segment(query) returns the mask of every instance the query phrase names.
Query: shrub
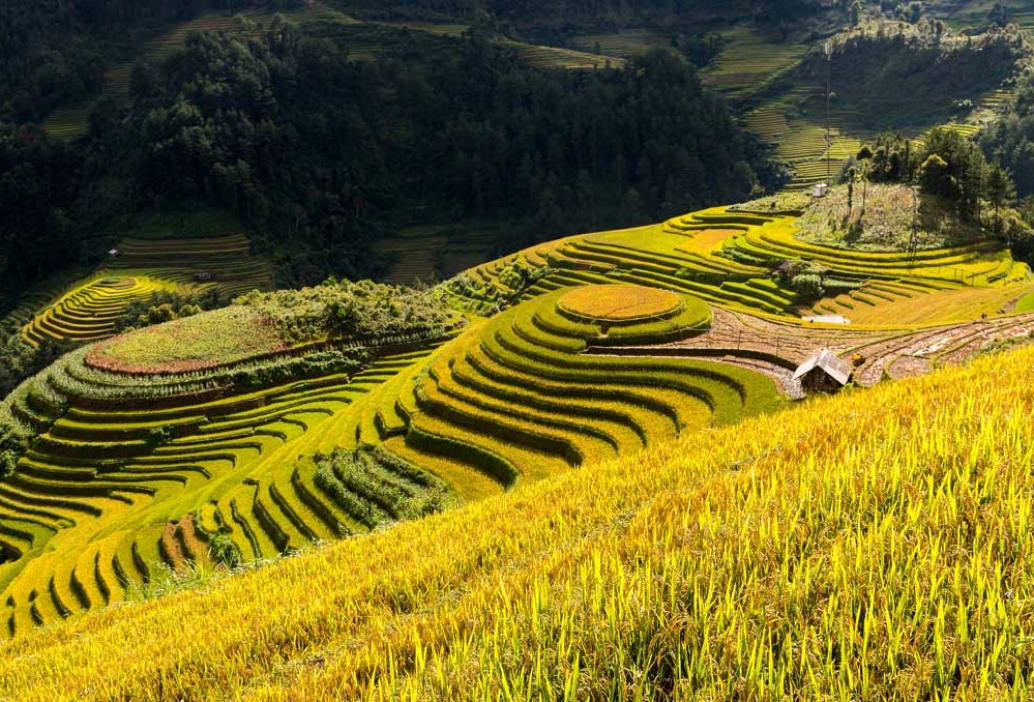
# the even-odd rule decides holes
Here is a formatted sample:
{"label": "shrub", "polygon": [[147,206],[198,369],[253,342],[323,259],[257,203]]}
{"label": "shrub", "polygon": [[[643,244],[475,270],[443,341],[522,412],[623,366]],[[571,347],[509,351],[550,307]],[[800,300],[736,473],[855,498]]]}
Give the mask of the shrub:
{"label": "shrub", "polygon": [[379,284],[366,280],[360,282],[328,281],[321,286],[299,290],[284,290],[266,293],[255,291],[237,299],[237,303],[253,308],[271,320],[288,342],[296,343],[324,339],[375,339],[384,337],[417,334],[428,337],[441,336],[462,324],[462,319],[431,294],[405,287]]}
{"label": "shrub", "polygon": [[239,548],[228,533],[221,533],[213,537],[209,546],[209,554],[213,561],[224,564],[227,568],[234,569],[240,567],[243,563],[243,559]]}
{"label": "shrub", "polygon": [[822,280],[819,275],[812,273],[802,273],[793,277],[791,281],[791,285],[803,301],[809,301],[816,300],[822,297],[823,293]]}

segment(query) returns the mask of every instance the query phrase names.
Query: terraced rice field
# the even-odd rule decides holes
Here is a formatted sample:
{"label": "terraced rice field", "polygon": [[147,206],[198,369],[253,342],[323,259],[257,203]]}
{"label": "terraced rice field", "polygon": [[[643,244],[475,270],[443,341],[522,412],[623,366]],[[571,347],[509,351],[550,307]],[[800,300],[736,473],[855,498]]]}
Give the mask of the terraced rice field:
{"label": "terraced rice field", "polygon": [[428,236],[418,236],[380,240],[375,246],[375,251],[392,255],[396,259],[383,281],[390,284],[413,285],[416,281],[431,282],[437,279],[437,255],[449,242],[446,236],[432,234]]}
{"label": "terraced rice field", "polygon": [[124,239],[119,246],[119,257],[107,263],[99,274],[78,283],[69,291],[51,301],[40,297],[24,301],[17,314],[8,318],[21,320],[24,338],[36,347],[46,339],[81,343],[104,339],[112,334],[116,323],[128,305],[136,301],[144,301],[160,290],[187,292],[216,288],[226,300],[254,289],[269,289],[273,283],[271,266],[264,260],[251,256],[249,242],[242,233],[203,239]]}
{"label": "terraced rice field", "polygon": [[[254,390],[235,384],[234,375],[256,361],[233,364],[198,374],[153,376],[108,372],[90,363],[89,347],[68,355],[6,401],[0,410],[38,436],[13,473],[0,484],[0,581],[4,604],[0,620],[9,635],[83,611],[119,602],[150,581],[195,562],[210,562],[218,551],[235,553],[231,561],[269,558],[316,541],[367,530],[392,517],[393,503],[358,494],[343,502],[335,488],[337,478],[317,475],[311,460],[330,420],[362,395],[429,353],[419,344],[411,350],[397,349],[365,363],[358,355],[354,370],[309,365],[307,374],[295,370]],[[371,475],[398,491],[417,494],[437,485],[433,478],[398,460],[379,460]],[[263,361],[271,370],[293,361],[284,357]],[[369,473],[361,485],[372,485]]]}
{"label": "terraced rice field", "polygon": [[[339,355],[321,356],[322,347],[290,348],[271,338],[255,348],[208,344],[219,363],[159,368],[152,354],[193,362],[173,346],[96,345],[71,353],[0,403],[0,417],[36,437],[0,489],[0,616],[10,634],[135,596],[136,590],[192,563],[255,561],[412,516],[409,505],[475,500],[610,458],[629,456],[678,436],[739,420],[782,406],[777,382],[819,342],[843,353],[861,352],[860,382],[875,382],[883,373],[900,374],[1006,335],[1020,322],[1005,318],[952,327],[900,331],[906,309],[919,310],[916,325],[962,310],[968,315],[1031,293],[1030,271],[987,243],[903,253],[844,250],[797,241],[795,215],[713,208],[647,227],[577,236],[543,244],[470,270],[464,288],[442,285],[442,294],[457,306],[490,302],[506,309],[488,319],[476,320],[455,338],[373,350],[344,345]],[[813,306],[824,312],[873,308],[862,324],[840,329],[801,322],[798,295],[773,269],[789,260],[825,265],[838,280],[857,282],[857,289]],[[178,261],[179,244],[140,239],[123,248],[125,265]],[[244,250],[232,237],[205,250],[205,261],[216,264]],[[112,365],[110,354],[131,357],[135,365]]]}
{"label": "terraced rice field", "polygon": [[1030,694],[1030,572],[1032,431],[1029,415],[1033,353],[1029,348],[907,383],[890,383],[709,433],[705,442],[692,437],[448,514],[340,544],[194,591],[68,623],[6,646],[0,665],[0,694],[36,699],[89,698],[98,690],[115,699],[193,699],[214,690],[228,699],[667,699],[678,689],[689,699],[1022,699]]}
{"label": "terraced rice field", "polygon": [[[911,324],[951,322],[974,313],[994,316],[1023,294],[1031,276],[1027,266],[1015,262],[1007,252],[988,243],[916,252],[866,252],[809,244],[795,239],[795,216],[731,211],[725,208],[717,208],[672,219],[662,225],[572,237],[523,251],[470,271],[469,277],[482,298],[501,304],[516,297],[525,300],[563,286],[627,282],[689,293],[719,307],[795,321],[802,314],[841,314],[858,323],[894,326],[903,306],[917,311],[908,317]],[[804,261],[830,268],[828,276],[858,287],[849,294],[824,299],[810,307],[801,307],[795,291],[773,271],[786,261]],[[525,290],[513,290],[500,280],[500,272],[513,264],[547,272]],[[951,291],[948,299],[938,296]]]}
{"label": "terraced rice field", "polygon": [[617,58],[630,59],[647,53],[654,48],[671,48],[671,37],[665,35],[649,29],[624,29],[613,33],[593,34],[575,37],[572,42],[576,49],[585,52],[595,54],[597,46],[601,55]]}
{"label": "terraced rice field", "polygon": [[[270,357],[260,349],[232,357],[215,348],[224,364],[200,366],[186,374],[175,369],[111,367],[105,346],[90,346],[67,355],[0,404],[0,414],[35,438],[11,475],[0,486],[0,618],[10,635],[90,609],[119,602],[164,573],[218,558],[244,562],[273,557],[313,542],[365,531],[401,516],[411,500],[446,488],[463,500],[475,499],[607,457],[641,450],[650,443],[771,409],[779,403],[773,382],[749,371],[705,362],[584,357],[587,347],[687,338],[707,328],[712,315],[704,302],[675,293],[622,284],[594,290],[562,288],[473,327],[432,354],[428,345],[382,351],[371,363],[357,350],[354,359],[323,366],[291,351]],[[342,451],[364,462],[365,470],[317,468],[318,457]],[[240,382],[249,368],[273,379],[256,386]],[[158,327],[135,335],[151,338]]]}
{"label": "terraced rice field", "polygon": [[39,126],[52,137],[65,140],[71,140],[87,134],[89,130],[89,115],[93,108],[93,102],[56,109],[47,116]]}
{"label": "terraced rice field", "polygon": [[402,28],[434,34],[442,36],[459,37],[463,35],[470,29],[470,25],[465,24],[447,23],[440,23],[409,21],[404,20],[395,22],[370,22],[370,24],[375,24],[397,28]]}
{"label": "terraced rice field", "polygon": [[755,90],[770,79],[794,66],[805,54],[805,46],[792,42],[778,42],[747,27],[734,27],[721,32],[728,43],[711,65],[701,72],[702,79],[708,84],[724,93],[734,96],[743,96]]}
{"label": "terraced rice field", "polygon": [[[202,238],[164,239],[126,238],[118,246],[119,256],[106,265],[106,269],[112,271],[135,270],[161,270],[164,278],[182,283],[200,283],[217,288],[227,299],[254,289],[267,290],[273,286],[273,270],[268,262],[251,254],[250,243],[245,235],[240,233],[228,233],[223,235]],[[195,279],[200,275],[205,279],[201,281]]]}
{"label": "terraced rice field", "polygon": [[624,68],[625,63],[624,59],[598,55],[581,51],[516,42],[511,40],[500,40],[501,45],[515,50],[522,60],[529,65],[537,68],[583,70],[602,69],[608,67],[616,69]]}
{"label": "terraced rice field", "polygon": [[[345,443],[347,449],[381,446],[436,474],[464,499],[480,498],[512,487],[520,481],[536,480],[608,457],[636,451],[653,442],[762,411],[777,404],[774,385],[767,378],[736,368],[701,362],[669,360],[636,360],[582,356],[587,347],[679,339],[701,332],[711,320],[706,304],[677,294],[620,284],[608,290],[565,288],[540,296],[474,327],[436,352],[425,365],[416,366],[363,399],[333,430],[335,437],[355,437],[355,444]],[[613,314],[620,304],[591,319],[578,295],[598,293],[637,307],[646,316]],[[655,306],[656,296],[664,296],[663,304]]]}
{"label": "terraced rice field", "polygon": [[379,240],[374,247],[377,252],[392,255],[394,261],[384,279],[388,284],[411,285],[416,281],[425,283],[449,278],[461,272],[479,265],[493,258],[492,252],[505,235],[495,229],[472,226],[457,225],[453,226],[430,226],[408,227],[400,231],[396,236]]}
{"label": "terraced rice field", "polygon": [[88,342],[106,338],[113,333],[116,322],[130,303],[149,298],[152,294],[161,290],[175,289],[175,285],[169,282],[144,276],[109,276],[92,280],[64,295],[25,323],[22,336],[31,344],[37,347],[48,338],[57,341]]}
{"label": "terraced rice field", "polygon": [[[658,287],[693,295],[708,302],[775,314],[786,314],[794,303],[795,293],[770,279],[767,268],[740,264],[717,255],[723,241],[737,233],[757,227],[770,226],[793,219],[782,215],[764,216],[730,212],[722,207],[673,219],[662,225],[578,236],[535,247],[476,269],[470,273],[475,282],[485,287],[484,296],[495,301],[508,299],[518,292],[524,299],[565,286],[622,282]],[[511,291],[499,277],[500,270],[518,261],[529,268],[549,267],[549,272],[526,291]]]}
{"label": "terraced rice field", "polygon": [[801,90],[794,99],[768,103],[747,115],[744,121],[748,129],[770,143],[775,144],[775,156],[789,165],[792,178],[786,189],[793,190],[809,189],[815,184],[834,181],[841,172],[848,160],[856,154],[863,142],[873,135],[846,128],[841,117],[831,119],[830,148],[826,145],[826,127],[823,118],[801,115],[793,100],[806,99],[807,91]]}

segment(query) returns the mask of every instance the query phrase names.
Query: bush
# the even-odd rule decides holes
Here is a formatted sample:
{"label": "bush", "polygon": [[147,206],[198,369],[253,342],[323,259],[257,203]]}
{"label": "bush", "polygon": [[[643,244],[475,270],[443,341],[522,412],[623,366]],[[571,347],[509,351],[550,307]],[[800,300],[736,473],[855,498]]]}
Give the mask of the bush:
{"label": "bush", "polygon": [[211,541],[209,547],[209,555],[215,561],[222,564],[231,569],[236,569],[242,565],[243,559],[239,548],[228,533],[219,533]]}
{"label": "bush", "polygon": [[128,304],[123,313],[115,323],[114,330],[116,334],[194,315],[202,311],[212,310],[225,306],[228,302],[217,288],[210,288],[201,293],[186,295],[178,292],[162,290],[154,292],[147,300],[137,300]]}
{"label": "bush", "polygon": [[295,343],[323,339],[370,339],[413,334],[429,337],[442,336],[462,324],[462,319],[431,294],[405,287],[378,284],[368,280],[357,282],[344,281],[338,282],[331,279],[319,287],[271,292],[254,291],[240,298],[236,302],[254,309],[269,318],[287,340]]}
{"label": "bush", "polygon": [[821,276],[813,273],[802,273],[793,277],[791,281],[791,286],[795,290],[802,301],[811,301],[816,300],[822,297],[823,293],[822,281]]}

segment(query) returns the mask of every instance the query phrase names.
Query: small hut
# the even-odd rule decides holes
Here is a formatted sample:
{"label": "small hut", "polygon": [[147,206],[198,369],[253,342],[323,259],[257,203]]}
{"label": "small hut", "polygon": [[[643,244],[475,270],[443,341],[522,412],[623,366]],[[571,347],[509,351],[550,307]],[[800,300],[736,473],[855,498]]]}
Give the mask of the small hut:
{"label": "small hut", "polygon": [[849,382],[852,374],[852,369],[850,365],[827,349],[823,349],[800,365],[794,374],[793,380],[800,380],[802,388],[808,392],[819,392],[832,393],[838,391]]}

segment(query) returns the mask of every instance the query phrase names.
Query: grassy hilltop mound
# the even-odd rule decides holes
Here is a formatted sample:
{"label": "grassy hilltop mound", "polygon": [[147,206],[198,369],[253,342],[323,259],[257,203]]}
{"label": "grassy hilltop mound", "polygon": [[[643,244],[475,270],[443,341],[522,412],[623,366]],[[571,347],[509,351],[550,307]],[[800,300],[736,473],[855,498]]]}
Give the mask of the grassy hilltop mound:
{"label": "grassy hilltop mound", "polygon": [[[915,380],[824,401],[650,448],[459,510],[333,546],[197,590],[64,623],[2,647],[0,694],[29,699],[115,698],[398,699],[645,699],[822,698],[829,695],[880,699],[1025,697],[1034,661],[1030,641],[1032,588],[1030,523],[1032,440],[1028,411],[1034,402],[1028,373],[1034,353],[1026,350]],[[113,650],[126,665],[111,666]]]}

